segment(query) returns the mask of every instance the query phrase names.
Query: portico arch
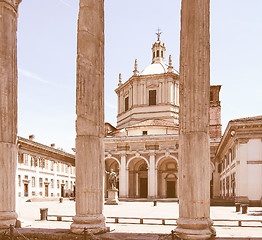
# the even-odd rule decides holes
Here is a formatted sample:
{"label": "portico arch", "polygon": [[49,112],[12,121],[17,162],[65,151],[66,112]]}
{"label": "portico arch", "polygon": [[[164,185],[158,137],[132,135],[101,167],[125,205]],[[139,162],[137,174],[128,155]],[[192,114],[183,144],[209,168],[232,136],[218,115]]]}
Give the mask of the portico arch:
{"label": "portico arch", "polygon": [[178,196],[178,162],[176,158],[174,156],[168,155],[169,156],[164,156],[158,159],[157,164],[157,196],[160,198],[177,198]]}
{"label": "portico arch", "polygon": [[140,198],[147,198],[148,194],[148,169],[149,165],[147,160],[143,157],[139,156],[141,157],[134,157],[129,160],[127,164],[128,168],[129,190],[128,189],[129,197]]}
{"label": "portico arch", "polygon": [[[118,159],[114,157],[108,157],[106,158],[105,159],[105,170],[108,172],[110,172],[111,168],[117,175],[117,181],[116,186],[118,190],[119,188],[119,177],[120,163]],[[104,182],[105,180],[104,187],[105,185],[104,190],[105,197],[107,197],[108,193],[107,191],[108,189],[108,179],[109,175],[107,174],[105,174]]]}

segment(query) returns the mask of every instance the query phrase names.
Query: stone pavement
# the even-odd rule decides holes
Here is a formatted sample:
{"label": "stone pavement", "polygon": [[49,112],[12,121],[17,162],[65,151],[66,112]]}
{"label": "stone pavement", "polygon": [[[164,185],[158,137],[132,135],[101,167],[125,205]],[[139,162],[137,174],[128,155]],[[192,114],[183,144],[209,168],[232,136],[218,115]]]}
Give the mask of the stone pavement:
{"label": "stone pavement", "polygon": [[[69,229],[72,222],[70,218],[65,221],[40,221],[40,208],[48,208],[48,214],[63,215],[75,215],[75,202],[66,200],[62,204],[57,201],[51,202],[25,202],[21,197],[18,201],[18,210],[19,218],[23,220],[23,227],[37,228],[54,229],[58,228],[65,229]],[[154,207],[152,202],[120,202],[119,205],[105,205],[104,210],[104,215],[107,217],[112,216],[139,217],[178,218],[179,215],[178,210],[178,204],[170,202],[159,202]],[[226,237],[242,237],[242,239],[256,238],[262,239],[262,223],[243,223],[243,227],[237,227],[237,223],[226,223],[231,226],[223,226],[224,222],[222,223],[216,222],[216,224],[222,224],[222,226],[215,226],[217,237],[223,238]],[[171,225],[123,224],[120,219],[120,224],[109,223],[105,224],[115,233],[156,233],[169,234],[177,226]],[[262,220],[262,207],[250,207],[247,214],[235,213],[235,207],[211,207],[211,219],[253,219]],[[255,225],[258,227],[251,226],[249,225]]]}

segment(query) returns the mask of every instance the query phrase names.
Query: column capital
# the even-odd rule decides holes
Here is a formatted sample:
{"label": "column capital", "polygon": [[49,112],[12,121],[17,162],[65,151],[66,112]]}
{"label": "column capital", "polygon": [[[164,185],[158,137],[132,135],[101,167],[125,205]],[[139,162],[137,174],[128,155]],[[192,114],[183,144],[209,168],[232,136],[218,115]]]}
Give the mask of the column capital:
{"label": "column capital", "polygon": [[127,155],[126,151],[121,151],[120,154],[121,157],[126,157]]}
{"label": "column capital", "polygon": [[154,150],[150,150],[152,151],[149,151],[149,156],[156,156],[156,154]]}
{"label": "column capital", "polygon": [[0,4],[2,2],[7,4],[11,7],[17,12],[19,4],[20,4],[22,0],[0,0]]}

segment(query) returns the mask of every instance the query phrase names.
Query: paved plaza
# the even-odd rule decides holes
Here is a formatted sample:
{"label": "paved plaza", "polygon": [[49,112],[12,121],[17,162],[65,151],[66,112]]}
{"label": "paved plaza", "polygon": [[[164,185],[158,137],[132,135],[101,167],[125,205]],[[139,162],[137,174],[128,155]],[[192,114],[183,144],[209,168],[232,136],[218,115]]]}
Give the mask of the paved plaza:
{"label": "paved plaza", "polygon": [[[19,218],[23,221],[22,226],[24,227],[37,228],[48,228],[52,229],[56,228],[69,229],[72,222],[71,218],[68,218],[62,221],[54,221],[55,219],[48,221],[40,221],[40,208],[48,208],[48,214],[61,215],[75,215],[75,202],[66,200],[61,203],[57,201],[35,202],[25,202],[25,199],[18,199],[18,210]],[[153,206],[153,202],[120,202],[119,205],[104,205],[104,215],[107,217],[128,217],[161,218],[179,218],[179,208],[178,203],[172,202],[158,202],[157,206]],[[258,222],[252,223],[243,223],[243,227],[238,227],[236,222],[215,222],[215,227],[217,232],[217,237],[232,237],[230,236],[245,237],[262,237],[262,224]],[[120,224],[108,223],[107,224],[113,232],[150,233],[169,233],[177,226],[171,225],[139,224],[128,224],[124,223],[124,220],[119,220]],[[211,207],[211,219],[244,219],[262,220],[262,207],[250,207],[247,214],[237,213],[235,211],[235,207]],[[216,226],[218,223],[222,226]],[[108,221],[112,221],[109,218]]]}

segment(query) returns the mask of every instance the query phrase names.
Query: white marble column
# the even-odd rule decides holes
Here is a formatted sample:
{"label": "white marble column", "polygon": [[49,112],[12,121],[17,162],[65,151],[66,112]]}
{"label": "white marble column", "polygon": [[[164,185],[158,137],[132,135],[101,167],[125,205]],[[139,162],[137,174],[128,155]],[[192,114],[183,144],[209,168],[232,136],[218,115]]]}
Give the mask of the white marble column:
{"label": "white marble column", "polygon": [[119,175],[119,197],[125,197],[126,199],[127,195],[127,192],[128,190],[126,186],[127,185],[126,182],[126,154],[122,154],[121,157],[121,163]]}
{"label": "white marble column", "polygon": [[135,196],[138,197],[139,197],[139,176],[137,172],[135,174]]}
{"label": "white marble column", "polygon": [[179,217],[176,230],[177,235],[183,239],[208,239],[216,233],[212,227],[213,223],[210,217],[210,157],[209,122],[209,107],[210,85],[210,47],[209,18],[210,4],[209,0],[182,0],[181,21],[180,60],[180,126],[179,149]]}
{"label": "white marble column", "polygon": [[77,116],[76,125],[76,155],[75,159],[76,163],[76,214],[71,225],[71,232],[81,234],[85,228],[94,233],[106,231],[105,218],[103,214],[104,194],[103,195],[104,161],[104,145],[103,141],[104,133],[104,0],[80,0],[78,24],[77,61],[76,105],[76,112]]}
{"label": "white marble column", "polygon": [[21,1],[19,0],[2,0],[0,3],[0,114],[0,182],[0,229],[8,228],[10,224],[15,224],[16,220],[18,216],[16,212],[16,190],[17,152],[16,140],[17,136],[17,26],[18,6]]}
{"label": "white marble column", "polygon": [[156,179],[155,162],[155,153],[150,153],[149,156],[150,156],[149,163],[148,180],[148,198],[155,198],[156,196]]}

